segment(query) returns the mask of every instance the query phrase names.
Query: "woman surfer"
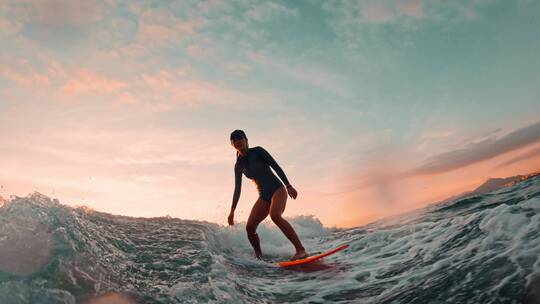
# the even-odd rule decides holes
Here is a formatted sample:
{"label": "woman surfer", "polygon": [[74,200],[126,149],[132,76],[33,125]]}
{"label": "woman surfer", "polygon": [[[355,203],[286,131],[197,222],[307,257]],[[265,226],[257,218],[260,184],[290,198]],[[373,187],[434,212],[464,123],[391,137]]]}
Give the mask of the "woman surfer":
{"label": "woman surfer", "polygon": [[[296,200],[297,192],[289,182],[284,172],[268,152],[263,148],[259,146],[251,148],[248,147],[248,140],[245,134],[242,130],[236,130],[231,133],[230,138],[232,146],[237,150],[237,156],[234,168],[235,178],[235,186],[231,209],[228,218],[229,225],[234,225],[234,212],[241,194],[242,173],[255,182],[259,193],[259,197],[252,208],[251,212],[246,225],[247,236],[251,244],[254,249],[256,258],[260,260],[262,254],[259,237],[256,232],[257,227],[269,214],[272,220],[292,243],[296,249],[296,253],[290,260],[294,260],[307,257],[307,254],[294,229],[282,216],[286,206],[287,194]],[[273,174],[270,167],[276,172],[285,185]]]}

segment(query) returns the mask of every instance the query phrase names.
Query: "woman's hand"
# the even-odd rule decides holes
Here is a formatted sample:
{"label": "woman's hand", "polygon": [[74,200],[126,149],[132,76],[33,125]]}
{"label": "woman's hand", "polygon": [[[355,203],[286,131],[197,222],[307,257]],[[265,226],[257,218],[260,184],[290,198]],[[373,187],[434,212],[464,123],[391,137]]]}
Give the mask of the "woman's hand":
{"label": "woman's hand", "polygon": [[234,225],[234,211],[231,211],[228,217],[228,221],[229,225],[232,225],[230,226]]}
{"label": "woman's hand", "polygon": [[294,199],[296,199],[297,195],[297,191],[295,190],[293,186],[289,186],[288,188],[287,186],[287,191],[290,197]]}

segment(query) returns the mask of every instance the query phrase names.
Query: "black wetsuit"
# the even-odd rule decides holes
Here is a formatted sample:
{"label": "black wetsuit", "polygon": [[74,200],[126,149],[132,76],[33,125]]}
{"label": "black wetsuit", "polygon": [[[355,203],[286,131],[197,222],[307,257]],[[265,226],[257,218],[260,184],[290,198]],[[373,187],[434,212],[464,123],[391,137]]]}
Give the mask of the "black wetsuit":
{"label": "black wetsuit", "polygon": [[274,175],[270,169],[270,167],[274,170],[285,184],[286,186],[290,185],[288,179],[283,171],[272,157],[264,148],[257,146],[258,147],[248,148],[248,152],[246,156],[237,155],[237,160],[234,168],[235,176],[235,187],[232,206],[234,210],[239,199],[241,188],[241,184],[242,172],[247,177],[253,180],[256,185],[261,198],[266,202],[271,203],[271,199],[273,194],[279,187],[283,185],[279,179]]}

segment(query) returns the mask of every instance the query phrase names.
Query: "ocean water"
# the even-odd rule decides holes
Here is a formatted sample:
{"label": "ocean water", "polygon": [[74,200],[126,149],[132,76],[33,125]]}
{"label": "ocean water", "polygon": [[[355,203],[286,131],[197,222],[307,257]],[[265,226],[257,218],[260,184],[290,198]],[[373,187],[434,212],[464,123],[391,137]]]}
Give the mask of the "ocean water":
{"label": "ocean water", "polygon": [[12,197],[0,210],[0,303],[255,303],[540,303],[540,178],[536,177],[500,190],[425,208],[352,229],[326,228],[314,217],[297,217],[290,220],[310,253],[322,252],[347,243],[349,248],[326,258],[320,263],[297,269],[278,268],[273,262],[287,258],[294,253],[292,246],[273,223],[262,223],[258,230],[265,256],[265,261],[255,260],[243,224],[227,227],[211,223],[170,218],[131,218],[69,207],[38,193],[25,197]]}

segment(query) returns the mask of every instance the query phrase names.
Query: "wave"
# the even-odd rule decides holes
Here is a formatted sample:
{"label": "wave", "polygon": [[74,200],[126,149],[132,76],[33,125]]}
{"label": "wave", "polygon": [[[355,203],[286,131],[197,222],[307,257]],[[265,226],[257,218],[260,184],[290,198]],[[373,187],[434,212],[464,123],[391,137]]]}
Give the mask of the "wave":
{"label": "wave", "polygon": [[540,178],[532,178],[507,188],[480,195],[476,195],[381,220],[361,227],[342,229],[324,227],[319,220],[311,216],[302,216],[289,219],[310,253],[321,252],[345,243],[351,245],[348,249],[330,257],[316,267],[300,269],[277,268],[273,262],[289,257],[295,250],[272,222],[262,222],[258,229],[264,255],[264,261],[255,260],[245,232],[245,223],[227,227],[212,223],[166,217],[154,218],[139,218],[114,215],[83,208],[68,207],[39,193],[10,199],[0,209],[0,303],[97,303],[98,299],[122,303],[329,303],[538,303],[540,296]]}

